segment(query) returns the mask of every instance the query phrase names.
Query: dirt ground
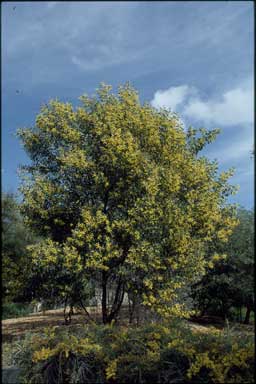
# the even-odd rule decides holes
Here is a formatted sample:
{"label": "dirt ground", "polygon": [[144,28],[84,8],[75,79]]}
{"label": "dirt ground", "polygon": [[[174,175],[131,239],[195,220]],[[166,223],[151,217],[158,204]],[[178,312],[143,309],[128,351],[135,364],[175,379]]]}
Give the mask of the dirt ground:
{"label": "dirt ground", "polygon": [[[40,312],[23,317],[12,319],[2,320],[2,342],[9,342],[20,337],[24,336],[27,331],[34,332],[42,331],[45,327],[52,326],[64,326],[64,320],[63,309],[59,309],[57,310],[49,310],[44,312]],[[200,332],[204,333],[209,332],[209,328],[215,328],[222,329],[224,325],[210,324],[205,325],[199,324],[195,322],[190,322],[188,323],[192,330],[196,332]],[[84,324],[88,322],[88,317],[84,313],[80,312],[76,312],[72,317],[72,325],[79,324]],[[101,317],[100,310],[99,308],[90,307],[88,310],[92,318],[97,321],[100,321]],[[239,331],[253,332],[253,325],[247,326],[239,324]]]}
{"label": "dirt ground", "polygon": [[[23,317],[16,318],[4,320],[2,320],[2,342],[8,342],[12,340],[23,336],[28,331],[34,332],[40,331],[49,326],[64,326],[64,318],[63,309],[59,309],[57,310],[49,310],[44,312],[40,312]],[[72,317],[72,324],[84,324],[88,322],[88,318],[81,312],[76,312]],[[96,321],[99,317],[99,312],[93,308],[89,309],[92,319],[93,317]]]}

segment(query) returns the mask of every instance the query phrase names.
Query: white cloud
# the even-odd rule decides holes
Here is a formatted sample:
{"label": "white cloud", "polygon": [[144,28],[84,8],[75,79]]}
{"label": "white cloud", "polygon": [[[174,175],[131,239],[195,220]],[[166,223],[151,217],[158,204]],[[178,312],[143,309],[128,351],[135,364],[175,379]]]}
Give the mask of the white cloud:
{"label": "white cloud", "polygon": [[180,85],[182,86],[172,87],[168,88],[170,89],[164,90],[158,90],[154,95],[153,99],[150,103],[156,108],[161,108],[159,107],[169,108],[174,111],[175,109],[176,111],[177,106],[184,102],[188,95],[191,91],[190,87],[186,85]]}
{"label": "white cloud", "polygon": [[253,123],[253,105],[254,95],[252,81],[248,81],[237,87],[226,91],[217,99],[202,100],[198,95],[199,93],[197,89],[188,85],[183,85],[175,87],[171,87],[166,90],[159,90],[155,92],[153,99],[151,103],[155,108],[166,107],[174,111],[178,108],[181,116],[206,123],[211,123],[223,126],[239,125],[244,124],[249,124]]}
{"label": "white cloud", "polygon": [[[217,98],[210,97],[204,101],[200,96],[200,91],[189,85],[182,85],[175,87],[171,87],[165,90],[159,90],[155,92],[151,103],[155,108],[166,107],[180,114],[185,129],[192,121],[192,124],[205,123],[207,127],[218,126],[222,127],[224,132],[232,126],[234,137],[227,141],[221,142],[213,147],[210,151],[206,147],[206,156],[212,159],[217,158],[221,165],[227,165],[230,163],[239,167],[240,161],[250,161],[251,153],[253,149],[253,132],[252,128],[253,118],[253,106],[254,94],[252,84],[252,79],[247,79],[247,81],[241,83],[236,87],[234,87],[224,92]],[[242,130],[238,129],[242,126]]]}
{"label": "white cloud", "polygon": [[183,113],[188,117],[197,120],[201,120],[208,123],[211,122],[216,124],[225,126],[245,124],[253,122],[253,88],[251,87],[246,88],[238,87],[225,92],[222,96],[219,101],[212,100],[202,101],[200,98],[190,99],[188,103],[184,108]]}

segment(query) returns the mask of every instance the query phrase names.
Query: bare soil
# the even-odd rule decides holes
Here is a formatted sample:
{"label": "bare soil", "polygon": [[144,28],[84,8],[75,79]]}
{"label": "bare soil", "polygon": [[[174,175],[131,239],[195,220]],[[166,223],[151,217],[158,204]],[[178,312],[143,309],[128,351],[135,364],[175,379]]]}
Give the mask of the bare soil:
{"label": "bare soil", "polygon": [[[44,312],[40,312],[23,317],[11,319],[2,320],[2,342],[10,342],[25,335],[26,332],[36,332],[43,331],[44,327],[55,326],[65,326],[64,315],[63,309],[56,310],[49,310]],[[223,324],[202,324],[201,322],[189,321],[188,323],[193,331],[205,333],[209,332],[211,328],[223,329],[225,325]],[[72,325],[83,324],[88,323],[89,319],[83,312],[76,311],[72,317]],[[254,329],[253,325],[247,326],[240,324],[235,325],[233,324],[230,326],[239,333],[242,332],[254,333]],[[91,317],[97,322],[101,322],[101,317],[100,308],[94,307],[89,307],[87,309]],[[122,318],[126,318],[125,313],[123,313]]]}
{"label": "bare soil", "polygon": [[[48,310],[44,312],[40,312],[28,315],[28,316],[16,318],[12,319],[2,320],[2,342],[8,342],[20,337],[24,336],[27,331],[34,332],[42,331],[45,327],[54,326],[63,326],[65,325],[63,308],[56,310]],[[89,321],[87,316],[81,312],[76,311],[72,317],[72,324],[84,324]],[[89,312],[94,320],[98,320],[100,316],[99,310],[90,307]]]}

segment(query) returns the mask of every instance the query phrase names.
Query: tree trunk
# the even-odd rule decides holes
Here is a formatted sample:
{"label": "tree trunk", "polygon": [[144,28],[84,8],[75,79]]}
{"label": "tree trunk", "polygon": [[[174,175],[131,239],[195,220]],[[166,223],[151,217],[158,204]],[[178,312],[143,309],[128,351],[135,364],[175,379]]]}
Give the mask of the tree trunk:
{"label": "tree trunk", "polygon": [[107,309],[107,276],[106,271],[103,271],[102,274],[102,319],[104,325],[105,323],[106,325],[108,316]]}
{"label": "tree trunk", "polygon": [[[104,324],[109,323],[114,319],[115,319],[121,307],[124,297],[124,284],[120,276],[116,289],[114,301],[111,310],[110,308],[110,313],[108,313],[107,304],[107,281],[108,277],[106,271],[103,271],[102,274],[102,319]],[[119,260],[119,261],[118,265],[122,265],[124,262],[127,256],[129,247],[125,247],[123,250],[122,256]]]}
{"label": "tree trunk", "polygon": [[64,317],[65,325],[69,324],[68,323],[68,321],[67,318],[68,320],[68,315],[66,314],[67,306],[68,297],[66,295],[65,299],[64,308]]}
{"label": "tree trunk", "polygon": [[132,324],[133,323],[133,319],[135,307],[135,297],[130,297],[132,296],[128,295],[129,312],[129,324]]}
{"label": "tree trunk", "polygon": [[79,302],[81,307],[82,308],[89,319],[89,321],[94,322],[94,321],[90,314],[87,310],[86,307],[83,302],[80,296]]}
{"label": "tree trunk", "polygon": [[118,282],[115,294],[115,298],[110,312],[108,316],[107,321],[109,324],[114,318],[115,320],[120,310],[121,306],[123,302],[125,292],[124,287],[124,285],[121,278],[119,278],[119,282]]}
{"label": "tree trunk", "polygon": [[246,313],[245,317],[244,324],[249,324],[251,309],[251,307],[249,306],[247,306]]}
{"label": "tree trunk", "polygon": [[137,326],[141,325],[140,324],[140,307],[139,303],[136,303],[135,305],[136,321]]}

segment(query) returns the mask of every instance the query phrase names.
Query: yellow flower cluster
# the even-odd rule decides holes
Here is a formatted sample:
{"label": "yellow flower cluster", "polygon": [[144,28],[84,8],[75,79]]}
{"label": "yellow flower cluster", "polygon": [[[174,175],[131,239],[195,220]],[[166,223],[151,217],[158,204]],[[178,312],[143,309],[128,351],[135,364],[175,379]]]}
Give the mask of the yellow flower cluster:
{"label": "yellow flower cluster", "polygon": [[106,370],[106,376],[107,380],[111,379],[115,379],[116,375],[117,367],[117,359],[113,359],[107,367]]}
{"label": "yellow flower cluster", "polygon": [[[102,347],[97,344],[92,342],[91,340],[87,338],[79,339],[71,335],[68,339],[62,342],[57,343],[53,348],[46,347],[42,347],[40,350],[36,350],[33,354],[33,358],[32,359],[34,363],[48,359],[54,356],[64,355],[66,359],[71,352],[80,355],[84,356],[92,352],[95,353],[99,353]],[[48,338],[48,343],[50,340]]]}
{"label": "yellow flower cluster", "polygon": [[219,330],[213,331],[212,329],[211,334],[216,336],[215,342],[207,344],[207,351],[200,351],[200,343],[196,344],[190,343],[187,339],[185,340],[180,337],[178,337],[168,344],[168,348],[175,349],[182,352],[189,358],[190,364],[187,374],[188,379],[190,379],[197,375],[203,367],[207,368],[211,371],[209,374],[215,384],[220,384],[226,382],[239,382],[240,375],[234,373],[232,377],[228,377],[231,367],[243,368],[248,368],[248,360],[253,359],[254,357],[254,345],[251,343],[247,344],[246,347],[239,347],[237,343],[234,343],[229,351],[224,352],[222,349],[221,341],[223,341],[221,331]]}

